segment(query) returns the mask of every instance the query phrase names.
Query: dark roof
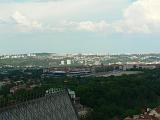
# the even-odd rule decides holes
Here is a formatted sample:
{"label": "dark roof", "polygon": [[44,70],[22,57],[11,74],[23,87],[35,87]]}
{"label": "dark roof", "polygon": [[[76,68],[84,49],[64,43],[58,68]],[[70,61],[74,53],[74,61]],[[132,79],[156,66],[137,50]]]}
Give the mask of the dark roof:
{"label": "dark roof", "polygon": [[0,111],[0,120],[77,120],[79,119],[77,114],[72,103],[67,91],[59,91],[61,92],[54,93],[41,98],[30,101],[24,103],[18,104]]}

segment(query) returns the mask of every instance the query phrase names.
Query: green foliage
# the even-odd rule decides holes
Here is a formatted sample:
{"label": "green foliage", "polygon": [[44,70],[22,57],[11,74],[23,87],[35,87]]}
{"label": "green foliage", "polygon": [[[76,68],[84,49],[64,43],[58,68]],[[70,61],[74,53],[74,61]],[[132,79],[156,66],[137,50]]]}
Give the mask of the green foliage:
{"label": "green foliage", "polygon": [[155,70],[151,71],[146,70],[144,74],[134,75],[130,75],[128,76],[126,75],[119,77],[99,78],[90,78],[84,79],[88,82],[77,87],[77,92],[81,99],[82,104],[86,105],[89,107],[93,108],[92,116],[92,120],[111,120],[115,118],[121,119],[127,116],[128,116],[140,113],[141,109],[145,107],[145,106],[150,107],[154,107],[159,105],[160,103],[160,70]]}
{"label": "green foliage", "polygon": [[9,85],[5,85],[7,86],[2,86],[2,88],[0,90],[0,95],[8,96],[6,95],[9,94],[10,88],[10,86]]}

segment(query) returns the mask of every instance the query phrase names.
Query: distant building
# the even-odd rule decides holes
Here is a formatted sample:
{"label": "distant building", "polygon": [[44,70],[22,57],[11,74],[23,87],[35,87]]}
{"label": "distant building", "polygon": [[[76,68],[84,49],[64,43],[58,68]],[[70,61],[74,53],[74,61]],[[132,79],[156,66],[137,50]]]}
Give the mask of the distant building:
{"label": "distant building", "polygon": [[61,65],[65,65],[65,61],[61,61]]}
{"label": "distant building", "polygon": [[156,65],[139,65],[139,68],[146,69],[155,69],[156,67]]}
{"label": "distant building", "polygon": [[49,71],[51,72],[47,72],[42,75],[42,77],[49,77],[47,78],[54,77],[65,77],[67,73],[64,71]]}
{"label": "distant building", "polygon": [[160,119],[160,107],[158,107],[150,111],[149,115],[153,115],[158,118]]}
{"label": "distant building", "polygon": [[71,65],[71,60],[67,60],[67,65]]}
{"label": "distant building", "polygon": [[95,65],[101,65],[101,62],[99,61],[95,61]]}
{"label": "distant building", "polygon": [[142,114],[138,115],[134,115],[131,117],[129,116],[124,119],[125,120],[160,120],[160,107],[156,107],[158,108],[151,109],[147,108]]}
{"label": "distant building", "polygon": [[69,89],[68,88],[68,92],[71,98],[71,99],[75,99],[76,97],[75,91],[73,91]]}
{"label": "distant building", "polygon": [[89,71],[70,71],[68,74],[68,76],[73,77],[81,77],[90,76],[91,74],[91,72]]}
{"label": "distant building", "polygon": [[127,65],[123,65],[123,70],[127,70],[132,69],[136,66],[132,64],[125,64]]}
{"label": "distant building", "polygon": [[20,86],[15,86],[11,88],[10,89],[10,93],[15,94],[18,90],[25,89],[26,89],[26,85],[18,85]]}

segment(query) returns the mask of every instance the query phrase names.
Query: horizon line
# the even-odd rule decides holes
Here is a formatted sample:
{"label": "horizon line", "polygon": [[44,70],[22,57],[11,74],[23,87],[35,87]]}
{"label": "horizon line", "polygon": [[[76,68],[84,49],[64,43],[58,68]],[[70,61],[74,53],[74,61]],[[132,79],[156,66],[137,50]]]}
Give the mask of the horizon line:
{"label": "horizon line", "polygon": [[94,52],[85,52],[87,53],[83,52],[72,52],[74,53],[68,52],[60,53],[56,52],[58,53],[54,52],[26,52],[22,53],[0,53],[0,56],[7,55],[20,55],[35,54],[50,54],[65,55],[76,55],[80,54],[85,55],[136,55],[134,54],[138,55],[142,55],[153,54],[160,54],[160,52],[145,52],[135,53],[137,52],[133,53],[126,53],[128,52],[124,53],[111,53],[107,52],[109,53],[105,52],[107,53],[103,52],[96,52],[98,53]]}

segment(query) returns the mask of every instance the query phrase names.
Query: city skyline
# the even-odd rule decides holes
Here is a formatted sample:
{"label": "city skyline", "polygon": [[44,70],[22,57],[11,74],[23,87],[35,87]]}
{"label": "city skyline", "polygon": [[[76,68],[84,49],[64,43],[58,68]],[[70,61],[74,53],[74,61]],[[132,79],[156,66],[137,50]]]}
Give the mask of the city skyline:
{"label": "city skyline", "polygon": [[107,53],[111,54],[134,53],[160,53],[160,48],[159,46],[160,42],[159,37],[160,39],[160,11],[159,7],[160,5],[160,1],[156,0],[100,0],[45,0],[47,1],[39,0],[0,0],[0,54],[10,54],[33,53],[49,52],[50,53]]}

